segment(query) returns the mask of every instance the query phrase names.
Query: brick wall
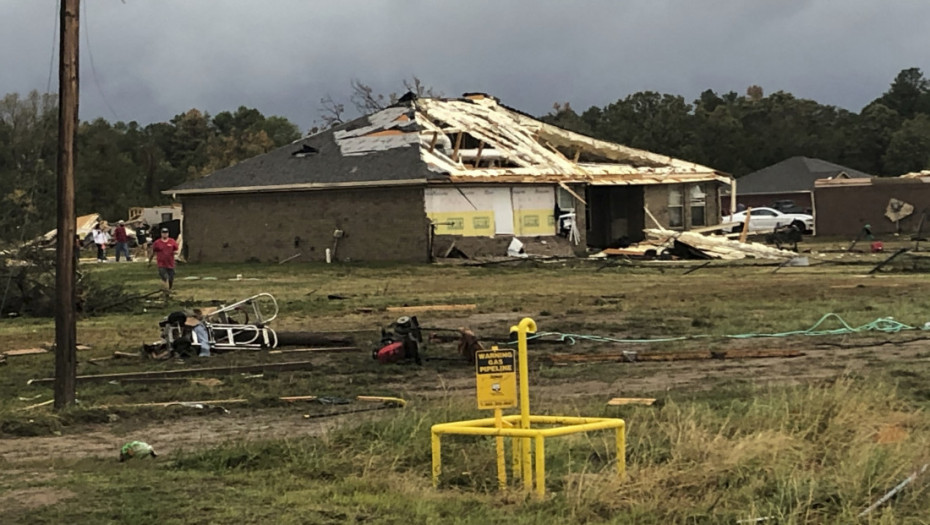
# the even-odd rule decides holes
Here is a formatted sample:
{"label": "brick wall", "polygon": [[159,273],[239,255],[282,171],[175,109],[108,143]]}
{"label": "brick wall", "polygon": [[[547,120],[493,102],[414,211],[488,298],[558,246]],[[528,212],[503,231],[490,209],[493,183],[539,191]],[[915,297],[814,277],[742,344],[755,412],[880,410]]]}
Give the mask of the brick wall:
{"label": "brick wall", "polygon": [[184,251],[189,262],[207,262],[280,261],[301,252],[296,261],[325,261],[325,249],[334,247],[333,231],[338,229],[344,232],[335,250],[335,260],[428,262],[428,221],[425,213],[423,187],[405,187],[240,194],[184,196],[182,200],[184,211]]}

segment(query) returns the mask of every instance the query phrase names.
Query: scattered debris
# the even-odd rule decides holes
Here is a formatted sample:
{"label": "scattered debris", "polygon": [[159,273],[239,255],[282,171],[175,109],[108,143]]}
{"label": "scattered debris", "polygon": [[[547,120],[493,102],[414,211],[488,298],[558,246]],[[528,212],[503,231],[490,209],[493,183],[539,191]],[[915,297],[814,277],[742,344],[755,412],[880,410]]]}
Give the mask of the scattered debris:
{"label": "scattered debris", "polygon": [[893,497],[904,488],[927,470],[930,463],[927,463],[915,471],[904,480],[859,514],[857,517],[863,517],[882,505]]}
{"label": "scattered debris", "polygon": [[28,348],[24,349],[20,349],[8,350],[3,353],[7,356],[16,356],[31,355],[48,353],[49,350],[42,348]]}
{"label": "scattered debris", "polygon": [[656,398],[611,398],[607,403],[608,406],[635,405],[640,405],[651,406],[656,402]]}
{"label": "scattered debris", "polygon": [[710,236],[692,232],[672,232],[665,230],[648,229],[644,231],[648,236],[666,246],[672,248],[674,252],[680,256],[695,255],[704,259],[718,259],[733,260],[746,258],[771,259],[783,260],[797,257],[797,253],[770,247],[760,243],[741,243],[722,236]]}
{"label": "scattered debris", "polygon": [[510,257],[515,257],[524,258],[528,257],[524,249],[524,245],[517,237],[513,237],[507,249],[507,255]]}
{"label": "scattered debris", "polygon": [[157,457],[155,450],[147,443],[140,441],[134,441],[124,444],[120,451],[119,461],[122,462],[129,459],[136,458]]}
{"label": "scattered debris", "polygon": [[[309,361],[295,361],[291,362],[258,364],[250,365],[196,368],[172,370],[137,372],[77,376],[76,380],[80,382],[121,380],[128,379],[180,377],[202,375],[228,375],[242,372],[257,373],[255,372],[308,370],[314,368],[314,363]],[[54,382],[54,377],[31,379],[26,384],[49,384]]]}
{"label": "scattered debris", "polygon": [[469,329],[463,327],[459,329],[461,335],[457,347],[458,353],[464,357],[465,357],[469,364],[475,364],[476,355],[477,351],[484,349],[474,332]]}
{"label": "scattered debris", "polygon": [[40,407],[50,405],[54,402],[54,398],[46,401],[35,404],[20,408],[19,410],[23,410],[24,411],[29,410]]}
{"label": "scattered debris", "polygon": [[267,353],[272,354],[297,353],[307,353],[312,352],[316,353],[337,352],[344,352],[361,351],[361,348],[354,346],[335,346],[331,347],[314,347],[306,348],[284,349],[271,350]]}
{"label": "scattered debris", "polygon": [[891,221],[896,223],[897,226],[902,219],[907,217],[914,213],[914,206],[910,204],[895,198],[891,198],[889,201],[884,215]]}
{"label": "scattered debris", "polygon": [[382,364],[394,363],[412,359],[418,365],[422,365],[419,349],[423,341],[419,322],[415,316],[409,317],[405,316],[397,319],[392,326],[392,333],[382,328],[381,333],[381,341],[378,348],[374,349],[371,357]]}
{"label": "scattered debris", "polygon": [[430,305],[408,306],[387,307],[385,311],[397,313],[415,313],[427,311],[457,311],[474,310],[478,306],[475,304],[448,304],[444,305]]}
{"label": "scattered debris", "polygon": [[899,256],[909,251],[909,248],[902,248],[881,262],[870,270],[867,274],[873,274],[879,271],[883,267]]}

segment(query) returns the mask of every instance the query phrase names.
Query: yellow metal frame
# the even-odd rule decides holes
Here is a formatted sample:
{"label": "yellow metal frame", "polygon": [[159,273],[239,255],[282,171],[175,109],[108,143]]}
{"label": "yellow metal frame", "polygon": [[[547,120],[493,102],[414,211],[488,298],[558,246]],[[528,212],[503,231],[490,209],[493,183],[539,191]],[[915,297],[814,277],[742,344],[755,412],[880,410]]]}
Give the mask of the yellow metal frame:
{"label": "yellow metal frame", "polygon": [[[431,427],[432,473],[434,487],[438,486],[441,473],[441,435],[447,434],[496,436],[498,480],[501,488],[506,486],[507,480],[504,437],[521,438],[512,442],[512,470],[515,478],[522,478],[525,490],[530,493],[533,489],[531,447],[531,439],[535,441],[536,495],[541,498],[545,496],[545,438],[598,430],[616,429],[617,466],[618,476],[622,479],[626,471],[625,450],[625,420],[614,418],[602,418],[530,415],[529,398],[527,352],[527,333],[538,331],[535,322],[529,318],[525,318],[516,326],[510,329],[518,333],[519,363],[520,414],[503,416],[501,409],[495,409],[495,417],[436,424]],[[558,425],[545,428],[531,428],[532,423],[544,425]]]}

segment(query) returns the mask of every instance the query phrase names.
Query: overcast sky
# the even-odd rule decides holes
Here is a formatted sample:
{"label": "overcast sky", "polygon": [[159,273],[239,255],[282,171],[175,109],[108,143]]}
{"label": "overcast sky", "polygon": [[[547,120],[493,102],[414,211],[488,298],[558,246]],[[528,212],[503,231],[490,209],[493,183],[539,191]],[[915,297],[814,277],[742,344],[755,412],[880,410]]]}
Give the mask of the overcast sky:
{"label": "overcast sky", "polygon": [[[283,115],[306,131],[318,118],[321,98],[328,95],[347,104],[353,77],[382,92],[402,91],[402,81],[415,75],[447,97],[473,91],[488,92],[513,107],[538,116],[549,112],[553,103],[569,101],[576,110],[605,105],[638,91],[649,90],[680,95],[692,102],[704,89],[744,94],[747,86],[757,83],[767,95],[779,90],[856,111],[886,90],[897,72],[915,66],[930,74],[930,2],[919,0],[560,0],[392,0],[81,0],[81,119],[134,120],[144,124],[166,120],[193,107],[214,114],[246,105],[269,115]],[[57,57],[57,7],[55,0],[0,0],[0,94],[47,89],[53,46]],[[50,87],[57,92],[57,58]]]}

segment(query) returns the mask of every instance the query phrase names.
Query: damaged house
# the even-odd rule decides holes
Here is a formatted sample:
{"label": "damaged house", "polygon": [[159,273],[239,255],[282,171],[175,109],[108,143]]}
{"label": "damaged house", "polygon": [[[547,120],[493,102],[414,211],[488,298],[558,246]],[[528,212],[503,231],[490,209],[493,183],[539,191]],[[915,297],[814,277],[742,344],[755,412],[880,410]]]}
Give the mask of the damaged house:
{"label": "damaged house", "polygon": [[186,258],[192,262],[279,261],[299,256],[299,260],[324,260],[328,251],[334,260],[426,261],[449,253],[453,246],[469,255],[503,255],[514,237],[577,252],[643,239],[643,228],[656,226],[645,210],[663,227],[681,231],[718,223],[720,218],[720,188],[731,184],[730,177],[708,167],[587,137],[544,123],[505,106],[485,94],[471,94],[457,99],[417,98],[409,93],[395,105],[165,191],[183,203]]}

